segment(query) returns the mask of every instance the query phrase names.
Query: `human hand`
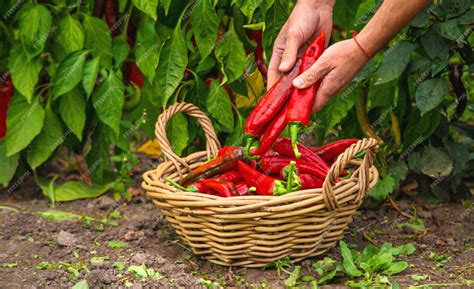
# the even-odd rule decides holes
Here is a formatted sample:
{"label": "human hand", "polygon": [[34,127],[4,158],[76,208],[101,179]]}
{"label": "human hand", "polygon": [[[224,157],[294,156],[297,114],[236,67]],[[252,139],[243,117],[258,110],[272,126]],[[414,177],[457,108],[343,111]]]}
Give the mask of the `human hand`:
{"label": "human hand", "polygon": [[275,41],[268,71],[267,87],[270,88],[280,77],[280,73],[289,71],[294,66],[298,54],[298,50],[303,51],[306,46],[305,42],[314,38],[322,31],[327,35],[326,46],[329,41],[332,29],[332,10],[336,0],[298,0],[291,14]]}
{"label": "human hand", "polygon": [[357,45],[354,39],[343,40],[332,45],[326,50],[323,53],[313,66],[294,79],[293,84],[296,88],[300,89],[308,87],[321,80],[319,87],[317,91],[315,103],[312,111],[317,112],[326,104],[328,100],[346,87],[369,60],[367,57]]}

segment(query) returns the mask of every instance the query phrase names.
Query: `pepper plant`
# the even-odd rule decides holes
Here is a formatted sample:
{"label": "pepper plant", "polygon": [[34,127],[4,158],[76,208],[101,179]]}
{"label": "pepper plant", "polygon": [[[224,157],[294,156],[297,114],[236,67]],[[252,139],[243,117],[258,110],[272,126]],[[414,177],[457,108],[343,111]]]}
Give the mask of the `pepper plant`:
{"label": "pepper plant", "polygon": [[[0,5],[0,85],[11,79],[14,87],[13,96],[8,106],[6,135],[0,141],[0,183],[11,191],[32,172],[46,196],[57,201],[96,196],[110,189],[124,193],[130,182],[131,169],[137,161],[133,155],[144,138],[154,139],[154,125],[160,112],[172,103],[184,101],[195,104],[210,116],[222,143],[236,145],[242,142],[244,121],[255,102],[263,94],[261,73],[270,57],[273,42],[292,9],[294,1],[272,0],[202,0],[189,1],[151,0],[90,1],[53,0],[4,0]],[[472,174],[472,150],[469,146],[472,135],[472,105],[467,98],[472,89],[472,38],[470,26],[473,22],[472,1],[446,0],[436,3],[421,14],[382,52],[375,57],[347,90],[332,99],[315,118],[308,131],[318,144],[332,138],[372,136],[380,139],[382,180],[372,194],[377,198],[384,198],[406,176],[408,169],[420,172],[443,185],[447,182],[438,178],[451,174],[451,186],[458,191],[462,175]],[[349,29],[361,29],[376,9],[378,0],[338,0],[335,8],[333,42],[349,37]],[[205,139],[195,120],[179,113],[170,121],[167,131],[174,150],[180,156],[205,148]],[[68,162],[62,167],[67,174],[76,175],[76,181],[46,179],[44,173],[61,159]],[[457,84],[448,80],[453,67],[463,72],[454,78]],[[461,80],[467,90],[464,97],[458,93]]]}

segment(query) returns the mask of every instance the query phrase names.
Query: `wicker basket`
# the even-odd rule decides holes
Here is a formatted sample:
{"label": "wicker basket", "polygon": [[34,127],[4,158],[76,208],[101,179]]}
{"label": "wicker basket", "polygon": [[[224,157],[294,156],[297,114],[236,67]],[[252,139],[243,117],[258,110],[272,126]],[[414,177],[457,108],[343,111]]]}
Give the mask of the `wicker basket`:
{"label": "wicker basket", "polygon": [[[367,192],[374,186],[378,179],[378,171],[372,164],[372,158],[378,146],[375,139],[364,139],[353,145],[340,155],[331,167],[322,189],[312,189],[295,192],[281,196],[241,196],[228,198],[198,193],[180,191],[164,182],[166,176],[178,181],[189,171],[216,154],[220,146],[211,122],[205,114],[192,104],[176,103],[163,112],[158,119],[155,132],[163,152],[169,161],[163,162],[155,169],[144,173],[143,187],[177,232],[195,253],[214,263],[227,266],[261,267],[273,261],[289,256],[294,263],[305,258],[322,254],[335,245],[337,241],[343,238],[343,234]],[[166,135],[166,125],[172,116],[181,111],[197,119],[203,128],[207,139],[207,150],[194,153],[184,158],[180,158],[174,154]],[[351,167],[354,171],[351,177],[335,184],[335,181],[345,167]],[[353,159],[356,154],[366,151],[363,159]]]}

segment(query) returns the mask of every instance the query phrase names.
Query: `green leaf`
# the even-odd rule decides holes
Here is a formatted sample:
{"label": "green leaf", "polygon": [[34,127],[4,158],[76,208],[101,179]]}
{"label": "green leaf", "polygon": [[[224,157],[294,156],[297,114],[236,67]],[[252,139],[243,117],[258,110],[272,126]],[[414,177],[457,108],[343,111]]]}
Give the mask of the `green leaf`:
{"label": "green leaf", "polygon": [[403,161],[398,161],[395,165],[390,167],[389,169],[389,173],[388,173],[394,180],[397,185],[396,188],[398,188],[398,184],[399,182],[404,180],[406,177],[408,173],[408,168],[405,162]]}
{"label": "green leaf", "polygon": [[340,246],[341,254],[343,258],[343,262],[342,262],[344,270],[346,273],[353,277],[359,277],[363,275],[357,268],[354,263],[353,257],[351,252],[347,245],[344,241],[340,241]]}
{"label": "green leaf", "polygon": [[73,17],[69,15],[67,15],[61,19],[58,30],[59,30],[56,40],[63,49],[66,55],[78,50],[82,50],[84,47],[84,32],[81,23]]}
{"label": "green leaf", "polygon": [[155,85],[157,95],[160,97],[162,106],[165,107],[169,99],[178,86],[182,78],[188,62],[187,51],[183,34],[178,24],[172,34],[170,39],[166,41],[161,51],[157,70],[154,82],[154,87]]}
{"label": "green leaf", "polygon": [[223,77],[222,84],[226,83],[230,83],[236,80],[241,76],[244,71],[246,63],[246,59],[245,52],[243,45],[235,31],[232,23],[229,29],[222,37],[220,41],[215,50],[215,55],[218,61]]}
{"label": "green leaf", "polygon": [[390,276],[393,275],[401,273],[409,267],[409,264],[405,261],[399,261],[401,262],[396,262],[391,264],[384,272],[386,274]]}
{"label": "green leaf", "polygon": [[7,156],[11,156],[19,152],[28,146],[33,139],[40,133],[43,126],[44,115],[45,115],[43,108],[36,98],[30,105],[25,98],[18,94],[14,94],[10,103],[7,116],[7,124],[8,132],[5,138],[6,148],[7,146]]}
{"label": "green leaf", "polygon": [[135,55],[136,63],[140,69],[149,81],[151,84],[155,76],[155,72],[158,65],[161,50],[165,41],[158,36],[155,29],[155,22],[148,17],[143,20],[137,32],[137,38],[135,46]]}
{"label": "green leaf", "polygon": [[395,251],[391,253],[395,256],[401,255],[402,256],[408,256],[412,254],[416,251],[416,248],[414,244],[412,243],[408,243],[394,248],[395,250]]}
{"label": "green leaf", "polygon": [[[113,188],[114,184],[110,183],[103,185],[91,185],[78,181],[70,181],[54,187],[53,192],[54,199],[56,202],[71,201],[79,199],[91,198],[95,198],[100,196],[107,192],[108,190]],[[47,197],[51,199],[51,196],[45,195]]]}
{"label": "green leaf", "polygon": [[179,113],[172,117],[167,126],[167,135],[172,146],[172,149],[179,157],[188,144],[189,139],[188,124],[187,119],[183,113]]}
{"label": "green leaf", "polygon": [[410,277],[412,280],[417,281],[424,281],[428,279],[429,277],[429,275],[423,274],[411,274]]}
{"label": "green leaf", "polygon": [[85,34],[85,48],[92,50],[92,56],[101,56],[100,60],[103,67],[110,68],[112,63],[112,38],[108,27],[104,20],[88,15],[84,15],[83,26]]}
{"label": "green leaf", "polygon": [[56,98],[70,91],[81,81],[83,74],[83,70],[84,66],[85,58],[89,51],[75,51],[64,58],[59,65],[56,74],[53,91],[53,98]]}
{"label": "green leaf", "polygon": [[376,84],[380,84],[388,82],[393,80],[399,77],[403,72],[410,61],[412,53],[418,45],[405,41],[401,41],[396,43],[385,52],[385,56],[382,61],[381,65],[376,74],[377,78]]}
{"label": "green leaf", "polygon": [[465,39],[463,31],[458,25],[456,19],[452,19],[445,22],[435,24],[434,27],[437,33],[443,37],[450,40],[465,43],[464,39]]}
{"label": "green leaf", "polygon": [[210,87],[210,91],[207,99],[206,100],[206,105],[208,110],[211,114],[213,118],[217,120],[219,124],[221,124],[226,132],[232,132],[234,126],[234,122],[232,110],[232,105],[229,96],[223,87],[219,86],[216,80],[212,80]]}
{"label": "green leaf", "polygon": [[428,112],[435,108],[442,103],[449,90],[448,82],[443,78],[437,78],[433,79],[429,79],[422,82],[417,88],[415,94],[416,102],[417,106],[421,113],[421,116],[425,115]]}
{"label": "green leaf", "polygon": [[59,145],[64,142],[65,137],[68,137],[63,134],[62,126],[60,121],[54,112],[50,108],[46,108],[45,113],[44,124],[41,133],[33,141],[29,147],[27,154],[27,160],[29,164],[33,170],[45,162]]}
{"label": "green leaf", "polygon": [[238,146],[242,144],[244,133],[244,128],[245,120],[241,115],[239,111],[237,110],[236,112],[237,118],[235,121],[235,125],[233,130],[231,134],[227,137],[225,144],[227,146]]}
{"label": "green leaf", "polygon": [[273,45],[275,40],[284,24],[287,20],[289,16],[288,6],[288,2],[283,0],[275,0],[274,5],[269,8],[265,15],[265,27],[262,38],[262,43],[264,48],[265,56],[269,59],[272,54]]}
{"label": "green leaf", "polygon": [[83,280],[75,284],[72,288],[73,289],[89,289],[89,286],[87,280]]}
{"label": "green leaf", "polygon": [[156,22],[157,18],[157,14],[158,0],[132,0],[133,5],[155,20]]}
{"label": "green leaf", "polygon": [[50,11],[45,6],[38,4],[28,4],[23,7],[19,14],[19,34],[20,40],[24,47],[26,52],[30,56],[29,58],[35,57],[43,51],[45,44],[51,33],[53,32],[51,28],[52,22],[52,17]]}
{"label": "green leaf", "polygon": [[17,168],[20,155],[17,153],[7,157],[6,142],[4,141],[0,141],[0,163],[2,164],[0,167],[0,183],[3,187],[7,186],[14,176]]}
{"label": "green leaf", "polygon": [[82,217],[81,215],[73,213],[63,211],[53,210],[49,210],[45,211],[37,211],[32,214],[39,216],[38,217],[50,220],[57,221],[64,221],[77,219],[81,219]]}
{"label": "green leaf", "polygon": [[130,51],[130,47],[124,34],[121,34],[121,35],[114,37],[113,40],[112,52],[114,56],[114,61],[115,67],[120,67],[125,60],[126,60],[128,56]]}
{"label": "green leaf", "polygon": [[109,75],[93,94],[92,99],[93,105],[100,120],[114,131],[115,135],[119,135],[119,129],[124,101],[124,84],[114,71],[110,71]]}
{"label": "green leaf", "polygon": [[83,70],[82,84],[86,93],[87,99],[91,95],[96,83],[97,77],[99,72],[100,64],[100,56],[98,56],[94,58],[85,62]]}
{"label": "green leaf", "polygon": [[404,154],[411,152],[415,147],[423,142],[429,138],[434,132],[438,126],[442,117],[440,108],[436,108],[421,117],[418,111],[414,110],[409,118],[407,126],[405,129],[403,139],[403,145],[406,151],[405,150]]}
{"label": "green leaf", "polygon": [[42,68],[41,62],[39,58],[34,58],[30,59],[24,50],[21,46],[15,46],[11,52],[10,58],[10,62],[9,66],[12,73],[12,80],[15,88],[30,102],[33,98],[34,90],[39,78],[39,74]]}
{"label": "green leaf", "polygon": [[111,129],[104,125],[99,123],[95,129],[92,135],[91,140],[91,149],[87,155],[86,159],[87,161],[88,171],[93,181],[97,183],[103,183],[104,175],[104,171],[110,168],[109,144],[110,142],[107,138],[107,131]]}
{"label": "green leaf", "polygon": [[289,277],[284,281],[286,288],[294,288],[297,284],[301,274],[301,266],[295,266],[295,269],[291,272]]}
{"label": "green leaf", "polygon": [[421,41],[424,49],[428,55],[431,59],[438,58],[442,59],[446,59],[448,55],[449,51],[449,47],[445,40],[441,37],[433,30],[429,30],[426,34],[421,37]]}
{"label": "green leaf", "polygon": [[216,13],[213,5],[210,0],[197,0],[194,5],[192,17],[192,21],[193,33],[195,37],[196,42],[202,61],[210,54],[215,47],[215,43],[218,33],[219,19]]}
{"label": "green leaf", "polygon": [[374,272],[378,272],[386,269],[392,264],[393,260],[393,255],[389,252],[382,253],[382,251],[377,255],[372,257],[369,261],[369,263],[373,271]]}
{"label": "green leaf", "polygon": [[378,182],[374,187],[369,193],[370,196],[379,201],[385,199],[394,189],[396,185],[395,181],[391,176],[387,176],[383,179],[378,181]]}
{"label": "green leaf", "polygon": [[346,91],[331,98],[318,114],[317,116],[320,124],[327,130],[331,129],[342,120],[346,117],[349,110],[351,110],[355,103],[355,96],[353,92],[354,88],[359,85],[357,82],[353,82],[346,90]]}
{"label": "green leaf", "polygon": [[344,29],[349,29],[354,27],[355,17],[357,13],[359,5],[363,1],[359,0],[337,0],[334,9],[334,20],[338,26]]}
{"label": "green leaf", "polygon": [[421,157],[421,172],[424,174],[433,178],[437,178],[449,175],[453,169],[453,163],[451,157],[445,152],[435,148],[428,144],[423,150]]}
{"label": "green leaf", "polygon": [[61,99],[59,107],[59,112],[62,118],[66,124],[78,138],[81,142],[86,119],[86,101],[83,95],[77,88],[65,94]]}
{"label": "green leaf", "polygon": [[242,12],[248,19],[252,19],[255,11],[261,4],[262,1],[260,0],[243,0],[239,5],[240,9]]}
{"label": "green leaf", "polygon": [[128,245],[128,243],[127,242],[119,241],[109,241],[107,244],[108,247],[113,248],[122,248]]}
{"label": "green leaf", "polygon": [[160,6],[162,6],[164,10],[165,14],[165,16],[168,16],[169,11],[171,3],[172,0],[160,0],[159,2]]}
{"label": "green leaf", "polygon": [[113,267],[114,267],[118,270],[123,270],[125,267],[125,263],[121,261],[117,261],[113,263]]}

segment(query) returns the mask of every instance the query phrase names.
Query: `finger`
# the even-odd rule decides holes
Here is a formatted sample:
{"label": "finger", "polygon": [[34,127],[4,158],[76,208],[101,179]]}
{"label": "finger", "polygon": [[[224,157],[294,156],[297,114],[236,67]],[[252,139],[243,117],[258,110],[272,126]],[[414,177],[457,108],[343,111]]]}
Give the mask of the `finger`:
{"label": "finger", "polygon": [[281,62],[279,66],[279,70],[283,72],[286,72],[290,70],[294,65],[296,61],[297,57],[298,51],[301,45],[301,42],[299,38],[296,34],[289,32],[288,31],[288,36],[286,40],[286,43],[284,51],[282,55]]}
{"label": "finger", "polygon": [[284,42],[283,38],[284,37],[279,35],[275,41],[273,48],[272,55],[269,63],[267,79],[267,89],[268,89],[276,82],[277,82],[280,77],[280,72],[278,68],[280,64],[284,49],[285,42]]}
{"label": "finger", "polygon": [[323,24],[322,31],[324,31],[325,35],[325,47],[328,47],[329,43],[331,39],[332,33],[332,28],[333,26],[332,21],[328,21],[330,22],[326,22]]}
{"label": "finger", "polygon": [[323,107],[329,100],[332,97],[337,93],[338,89],[338,88],[335,84],[335,80],[328,76],[327,76],[322,79],[322,80],[318,89],[316,95],[315,103],[313,107],[313,112],[317,112],[321,110]]}
{"label": "finger", "polygon": [[329,72],[330,68],[328,64],[324,59],[325,58],[321,58],[316,61],[316,63],[303,73],[293,80],[293,84],[296,88],[300,89],[308,87],[314,84],[315,83],[325,75]]}

